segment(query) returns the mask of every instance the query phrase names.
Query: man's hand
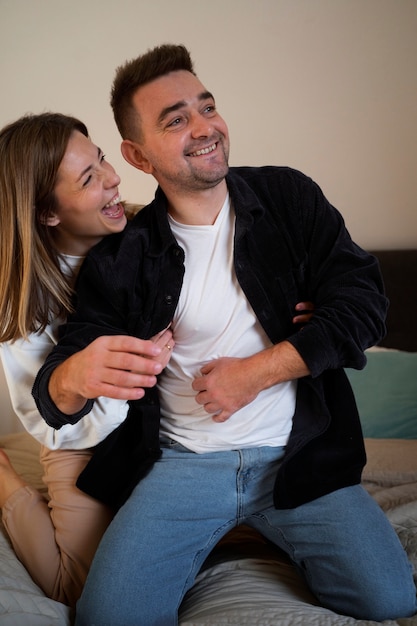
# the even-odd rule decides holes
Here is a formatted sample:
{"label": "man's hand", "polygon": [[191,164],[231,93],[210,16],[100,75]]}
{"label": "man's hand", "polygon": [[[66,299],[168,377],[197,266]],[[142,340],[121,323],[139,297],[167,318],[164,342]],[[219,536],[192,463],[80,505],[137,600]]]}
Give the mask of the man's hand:
{"label": "man's hand", "polygon": [[145,392],[144,388],[153,387],[157,381],[156,377],[166,365],[169,360],[174,345],[171,330],[164,330],[151,340],[144,340],[129,336],[103,336],[98,338],[83,350],[71,356],[54,370],[49,381],[49,393],[59,410],[67,414],[75,414],[83,408],[87,400],[103,396],[117,399],[134,400],[142,398]]}
{"label": "man's hand", "polygon": [[252,356],[245,358],[237,358],[223,357],[212,361],[204,365],[201,369],[202,376],[196,377],[193,382],[192,387],[197,392],[196,399],[197,403],[204,406],[207,413],[213,414],[213,420],[217,422],[224,422],[234,413],[254,400],[261,391],[281,382],[296,379],[309,374],[308,368],[295,348],[288,342],[284,341]]}
{"label": "man's hand", "polygon": [[250,376],[250,359],[223,357],[205,364],[201,369],[202,376],[195,378],[191,386],[197,392],[196,399],[197,403],[203,405],[206,412],[213,415],[213,420],[217,422],[226,421],[235,412],[255,399],[259,391],[254,389],[254,385],[248,383],[248,376]]}

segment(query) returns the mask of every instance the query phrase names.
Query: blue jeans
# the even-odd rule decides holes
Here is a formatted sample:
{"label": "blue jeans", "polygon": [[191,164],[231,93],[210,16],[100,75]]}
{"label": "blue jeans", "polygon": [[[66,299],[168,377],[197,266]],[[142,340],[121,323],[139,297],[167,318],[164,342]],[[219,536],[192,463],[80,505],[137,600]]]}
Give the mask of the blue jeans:
{"label": "blue jeans", "polygon": [[130,498],[117,514],[106,532],[97,552],[81,598],[77,606],[76,626],[175,626],[178,622],[178,609],[185,594],[192,585],[203,562],[219,540],[233,527],[242,523],[252,526],[287,552],[321,604],[339,613],[363,619],[380,620],[412,615],[416,610],[416,592],[408,559],[394,531],[380,508],[360,486],[345,488],[293,509],[279,511],[273,507],[272,494],[275,477],[285,449],[267,447],[201,454],[196,454],[173,442],[163,445],[163,454],[147,476],[138,484]]}

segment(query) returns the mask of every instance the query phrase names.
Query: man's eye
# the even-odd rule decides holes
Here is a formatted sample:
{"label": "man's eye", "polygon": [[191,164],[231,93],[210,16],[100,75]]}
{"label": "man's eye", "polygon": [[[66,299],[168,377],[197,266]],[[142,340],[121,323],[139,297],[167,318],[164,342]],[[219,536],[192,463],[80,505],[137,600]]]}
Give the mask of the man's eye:
{"label": "man's eye", "polygon": [[176,118],[169,123],[168,126],[174,126],[178,125],[181,121],[181,118],[177,117],[179,118]]}
{"label": "man's eye", "polygon": [[101,162],[105,161],[106,157],[106,156],[105,154],[101,154],[100,161]]}
{"label": "man's eye", "polygon": [[90,174],[85,181],[83,183],[83,187],[84,187],[88,186],[92,178],[92,177]]}

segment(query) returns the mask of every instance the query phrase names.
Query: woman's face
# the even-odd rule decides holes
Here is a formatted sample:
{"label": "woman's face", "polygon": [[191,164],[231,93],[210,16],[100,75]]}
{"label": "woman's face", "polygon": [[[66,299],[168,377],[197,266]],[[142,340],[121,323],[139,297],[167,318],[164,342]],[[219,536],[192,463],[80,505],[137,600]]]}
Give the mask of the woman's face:
{"label": "woman's face", "polygon": [[74,131],[68,143],[66,151],[59,167],[57,181],[54,191],[57,207],[53,215],[49,217],[47,223],[51,226],[60,252],[72,255],[85,255],[89,249],[106,235],[123,230],[126,224],[126,218],[118,189],[121,180],[113,168],[105,159],[102,151],[80,132]]}

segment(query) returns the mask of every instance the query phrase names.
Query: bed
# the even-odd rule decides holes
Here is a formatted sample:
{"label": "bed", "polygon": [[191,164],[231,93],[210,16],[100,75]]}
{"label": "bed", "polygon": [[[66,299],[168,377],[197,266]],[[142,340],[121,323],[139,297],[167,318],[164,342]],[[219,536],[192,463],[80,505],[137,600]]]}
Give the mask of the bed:
{"label": "bed", "polygon": [[[388,332],[382,344],[369,350],[367,367],[361,372],[347,371],[356,395],[362,421],[368,458],[363,477],[363,484],[384,510],[399,536],[417,573],[417,331],[414,316],[417,306],[417,250],[374,251],[379,260],[391,304],[387,322]],[[378,623],[342,616],[318,606],[286,557],[249,528],[241,527],[227,536],[212,553],[199,574],[195,584],[186,596],[180,610],[180,626],[370,626]],[[2,526],[0,532],[0,625],[5,626],[71,626],[73,617],[67,607],[45,597],[16,557]],[[24,478],[45,493],[38,457],[38,444],[28,435],[21,432],[0,437],[0,443]],[[385,621],[384,625],[417,626],[417,616]]]}

